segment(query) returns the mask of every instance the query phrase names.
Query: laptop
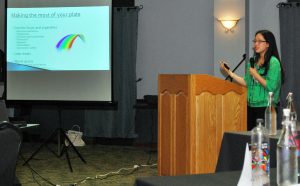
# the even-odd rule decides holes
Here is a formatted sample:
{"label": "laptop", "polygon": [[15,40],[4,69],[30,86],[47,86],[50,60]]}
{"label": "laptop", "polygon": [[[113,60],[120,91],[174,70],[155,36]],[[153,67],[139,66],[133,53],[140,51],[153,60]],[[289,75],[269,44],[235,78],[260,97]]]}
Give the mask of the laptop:
{"label": "laptop", "polygon": [[5,101],[4,100],[0,100],[0,123],[7,122],[13,124],[14,126],[21,127],[27,126],[27,125],[26,121],[11,121],[9,118],[8,111],[6,107]]}

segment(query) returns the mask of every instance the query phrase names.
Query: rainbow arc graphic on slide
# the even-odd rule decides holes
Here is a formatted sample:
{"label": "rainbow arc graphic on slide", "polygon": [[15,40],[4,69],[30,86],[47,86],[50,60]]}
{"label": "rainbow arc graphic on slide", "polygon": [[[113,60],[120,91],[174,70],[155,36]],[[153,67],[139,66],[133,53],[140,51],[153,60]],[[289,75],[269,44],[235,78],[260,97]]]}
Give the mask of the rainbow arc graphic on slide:
{"label": "rainbow arc graphic on slide", "polygon": [[56,44],[56,48],[59,50],[70,50],[72,47],[75,41],[78,37],[79,37],[84,43],[85,39],[83,34],[70,34],[65,36]]}

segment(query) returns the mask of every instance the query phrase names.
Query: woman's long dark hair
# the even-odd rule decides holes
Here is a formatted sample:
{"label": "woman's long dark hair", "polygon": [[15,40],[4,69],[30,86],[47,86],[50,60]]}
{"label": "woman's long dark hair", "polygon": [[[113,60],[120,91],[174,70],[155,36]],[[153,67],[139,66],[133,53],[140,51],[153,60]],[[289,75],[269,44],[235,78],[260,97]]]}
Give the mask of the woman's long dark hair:
{"label": "woman's long dark hair", "polygon": [[[269,69],[270,64],[270,59],[272,56],[276,57],[279,61],[281,69],[281,84],[283,84],[285,79],[285,75],[283,67],[281,63],[281,62],[278,51],[275,38],[272,32],[271,32],[267,30],[260,30],[256,32],[255,37],[257,34],[261,34],[264,38],[269,44],[269,46],[265,54],[264,59],[265,60],[263,66],[265,69],[264,73],[262,74],[264,77],[267,73]],[[255,62],[257,62],[259,58],[260,57],[258,53],[254,52],[256,57],[255,58]]]}

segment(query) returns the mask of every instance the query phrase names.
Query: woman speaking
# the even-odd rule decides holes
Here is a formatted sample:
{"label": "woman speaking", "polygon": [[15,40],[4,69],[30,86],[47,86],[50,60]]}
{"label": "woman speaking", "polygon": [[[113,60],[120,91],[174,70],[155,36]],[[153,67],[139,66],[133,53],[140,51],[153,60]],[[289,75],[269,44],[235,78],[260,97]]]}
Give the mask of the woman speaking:
{"label": "woman speaking", "polygon": [[284,73],[278,52],[275,38],[272,32],[265,30],[256,31],[255,38],[253,41],[254,57],[247,62],[245,76],[241,77],[230,71],[225,62],[220,62],[220,68],[227,74],[232,78],[239,84],[247,87],[248,91],[247,96],[247,129],[250,130],[256,126],[256,118],[264,118],[265,110],[268,104],[268,98],[269,92],[273,92],[273,104],[276,108],[279,102],[281,85],[283,84],[284,80]]}

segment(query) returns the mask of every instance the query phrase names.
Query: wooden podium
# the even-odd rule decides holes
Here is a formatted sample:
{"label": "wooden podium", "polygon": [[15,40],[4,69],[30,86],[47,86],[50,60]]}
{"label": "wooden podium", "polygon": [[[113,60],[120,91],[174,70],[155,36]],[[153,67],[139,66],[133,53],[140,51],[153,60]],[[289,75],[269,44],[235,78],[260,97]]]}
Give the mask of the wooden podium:
{"label": "wooden podium", "polygon": [[158,175],[181,175],[188,174],[211,173],[215,172],[219,152],[224,131],[246,131],[247,90],[246,88],[224,80],[207,75],[185,74],[178,75],[170,74],[160,74],[158,81]]}

